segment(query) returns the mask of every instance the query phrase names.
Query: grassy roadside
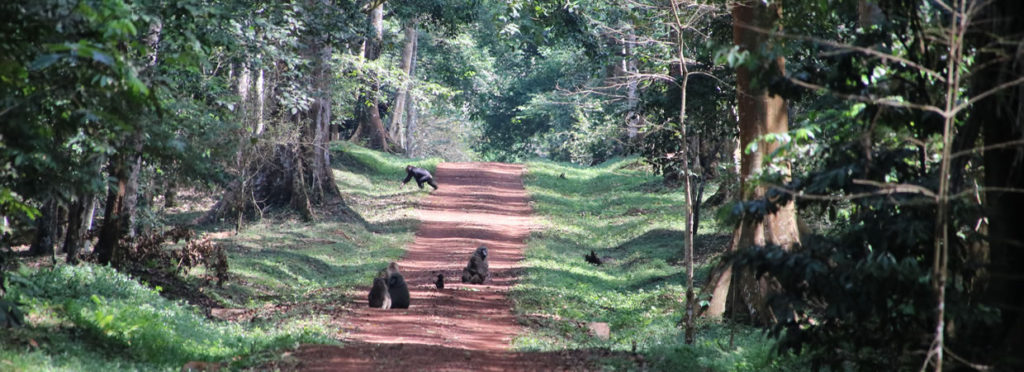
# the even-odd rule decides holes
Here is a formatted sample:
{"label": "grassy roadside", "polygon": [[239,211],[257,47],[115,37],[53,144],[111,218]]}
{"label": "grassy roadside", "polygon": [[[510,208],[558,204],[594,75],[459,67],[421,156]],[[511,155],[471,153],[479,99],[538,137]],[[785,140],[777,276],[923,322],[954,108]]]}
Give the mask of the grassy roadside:
{"label": "grassy roadside", "polygon": [[[515,340],[515,347],[522,350],[607,350],[620,357],[606,358],[603,363],[615,370],[634,368],[638,365],[622,356],[640,355],[644,366],[655,370],[744,371],[785,370],[786,359],[771,355],[771,344],[757,330],[701,320],[696,344],[686,346],[678,322],[683,317],[685,272],[683,253],[684,196],[680,190],[669,189],[634,158],[625,158],[586,168],[541,161],[529,162],[525,183],[541,228],[531,236],[526,253],[527,275],[511,292],[517,312],[531,331]],[[702,222],[697,244],[695,279],[704,281],[715,257],[728,245],[728,235],[709,218]],[[606,341],[598,337],[586,326],[590,322],[604,322],[610,326],[610,336]],[[582,257],[592,250],[605,261],[600,267],[589,264]]]}
{"label": "grassy roadside", "polygon": [[[286,213],[269,212],[264,219],[246,226],[237,234],[217,241],[228,248],[230,278],[222,289],[208,284],[204,271],[195,269],[185,280],[198,291],[239,315],[232,322],[209,318],[197,307],[159,296],[159,290],[108,268],[91,265],[24,268],[8,277],[8,299],[16,299],[26,313],[26,327],[0,331],[0,371],[176,370],[190,360],[217,362],[239,368],[257,364],[301,343],[333,343],[338,338],[338,328],[327,314],[356,294],[354,287],[368,283],[376,271],[401,255],[403,245],[412,240],[417,222],[410,217],[414,200],[427,195],[414,187],[399,188],[408,160],[343,143],[334,145],[334,175],[347,204],[359,216],[343,215],[340,207],[324,209],[314,222],[303,222]],[[415,165],[433,169],[438,160],[412,161]]]}
{"label": "grassy roadside", "polygon": [[[340,207],[327,207],[315,222],[304,222],[293,216],[272,216],[246,228],[223,242],[228,246],[233,278],[238,277],[220,291],[212,287],[210,294],[227,307],[262,309],[273,305],[299,302],[303,304],[344,302],[344,297],[355,295],[352,288],[369,283],[376,272],[401,255],[406,244],[412,241],[418,222],[411,215],[415,200],[428,194],[407,185],[403,188],[399,182],[405,176],[404,167],[411,160],[370,150],[346,143],[334,143],[334,176],[346,203],[358,216],[345,216]],[[291,317],[312,310],[300,306],[280,315]],[[412,161],[412,164],[433,169],[439,160]]]}

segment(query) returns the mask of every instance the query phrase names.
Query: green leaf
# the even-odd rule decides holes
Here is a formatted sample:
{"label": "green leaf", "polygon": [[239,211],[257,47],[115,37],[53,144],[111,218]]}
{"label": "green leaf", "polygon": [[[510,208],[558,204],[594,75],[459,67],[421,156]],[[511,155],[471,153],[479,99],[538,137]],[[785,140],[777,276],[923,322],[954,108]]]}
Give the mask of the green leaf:
{"label": "green leaf", "polygon": [[29,70],[36,71],[47,68],[61,58],[60,54],[52,53],[54,54],[45,54],[38,57],[29,65]]}
{"label": "green leaf", "polygon": [[92,50],[92,56],[93,60],[111,67],[114,67],[114,59],[110,56],[98,50]]}

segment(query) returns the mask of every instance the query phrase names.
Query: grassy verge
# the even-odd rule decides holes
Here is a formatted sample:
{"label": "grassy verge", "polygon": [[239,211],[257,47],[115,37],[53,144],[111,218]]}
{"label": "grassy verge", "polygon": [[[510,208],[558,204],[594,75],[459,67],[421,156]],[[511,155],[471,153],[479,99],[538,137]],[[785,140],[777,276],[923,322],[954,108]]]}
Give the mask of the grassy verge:
{"label": "grassy verge", "polygon": [[[244,316],[231,322],[206,317],[200,308],[159,296],[160,288],[153,288],[108,268],[88,264],[20,271],[8,278],[9,298],[20,302],[27,315],[25,327],[0,331],[0,371],[176,370],[190,360],[218,362],[236,369],[278,357],[278,350],[291,348],[301,343],[336,343],[338,328],[327,315],[356,294],[355,287],[369,283],[375,272],[400,256],[404,245],[412,239],[417,223],[409,214],[415,200],[427,194],[413,187],[400,188],[407,160],[346,144],[334,144],[334,176],[352,214],[339,205],[322,209],[315,222],[303,222],[284,212],[271,212],[262,220],[246,226],[238,234],[218,241],[228,248],[230,278],[222,289],[208,284],[203,270],[195,270],[186,280],[206,296]],[[412,161],[414,165],[433,169],[437,160]],[[201,230],[217,229],[204,225]]]}
{"label": "grassy verge", "polygon": [[0,337],[0,370],[31,371],[166,370],[175,370],[189,360],[232,362],[245,364],[259,358],[261,353],[270,350],[293,347],[299,343],[316,342],[332,342],[324,325],[308,319],[296,319],[278,324],[242,324],[214,321],[207,318],[197,308],[161,297],[156,289],[148,287],[108,267],[81,265],[21,272],[12,276],[11,298],[23,304],[28,326],[9,330]]}
{"label": "grassy verge", "polygon": [[[366,149],[346,143],[334,143],[334,176],[346,203],[358,216],[346,216],[340,206],[328,207],[314,222],[303,222],[293,215],[271,216],[245,228],[236,235],[223,241],[229,248],[229,256],[233,280],[222,289],[209,292],[219,301],[232,307],[259,309],[275,304],[299,302],[313,306],[344,301],[344,297],[354,295],[351,288],[369,283],[376,272],[400,256],[406,243],[411,242],[418,223],[411,214],[415,200],[426,195],[414,186],[399,184],[405,174],[404,167],[410,160]],[[300,305],[281,315],[291,317],[311,310]],[[439,160],[411,161],[415,165],[433,169]]]}
{"label": "grassy verge", "polygon": [[[684,242],[684,196],[681,190],[668,189],[633,158],[614,160],[598,166],[585,168],[547,162],[530,162],[525,182],[542,228],[531,236],[526,253],[527,276],[512,292],[517,311],[530,326],[530,332],[515,341],[515,347],[524,350],[595,349],[612,351],[611,355],[641,355],[645,365],[656,370],[745,371],[783,370],[780,359],[771,354],[771,344],[757,330],[701,320],[696,344],[685,345],[679,321],[683,317],[685,272],[682,249]],[[703,221],[698,235],[695,276],[699,280],[705,279],[715,257],[728,243],[728,236],[710,219]],[[586,326],[591,322],[604,322],[610,326],[610,336],[606,341],[598,337]],[[610,357],[603,362],[615,369],[635,367],[634,362]],[[602,266],[594,266],[584,261],[583,256],[592,250],[605,261]]]}

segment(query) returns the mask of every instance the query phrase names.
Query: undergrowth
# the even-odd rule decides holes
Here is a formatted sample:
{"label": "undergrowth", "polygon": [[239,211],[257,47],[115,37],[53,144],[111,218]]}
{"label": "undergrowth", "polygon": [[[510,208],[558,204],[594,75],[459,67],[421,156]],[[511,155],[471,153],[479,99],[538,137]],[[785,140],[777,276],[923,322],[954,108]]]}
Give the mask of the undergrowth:
{"label": "undergrowth", "polygon": [[[532,235],[525,253],[527,272],[522,282],[512,290],[512,297],[521,318],[531,331],[515,340],[515,346],[521,350],[609,350],[612,357],[603,361],[610,369],[651,368],[656,370],[743,371],[786,370],[785,359],[772,354],[772,343],[757,330],[700,319],[696,344],[685,345],[680,324],[684,312],[685,270],[683,259],[685,198],[681,189],[668,188],[635,158],[624,158],[587,168],[543,161],[529,162],[525,183],[541,228]],[[701,223],[696,242],[695,275],[699,287],[719,254],[728,244],[728,229],[721,228],[709,217]],[[606,340],[599,338],[587,325],[592,322],[608,323],[611,336]],[[604,261],[600,266],[589,264],[582,257],[592,250]],[[644,360],[639,366],[634,359]]]}
{"label": "undergrowth", "polygon": [[[400,187],[406,163],[434,170],[437,159],[413,161],[340,142],[332,146],[334,175],[345,202],[320,208],[314,221],[304,222],[286,211],[266,211],[263,219],[247,224],[235,235],[216,240],[227,249],[230,276],[222,288],[212,285],[205,270],[193,270],[185,280],[224,308],[234,308],[247,315],[238,319],[222,320],[207,317],[204,309],[160,296],[162,290],[108,268],[89,264],[23,269],[8,278],[8,298],[19,302],[27,314],[25,327],[0,331],[0,371],[178,370],[185,363],[192,360],[218,362],[233,369],[245,369],[280,357],[280,352],[303,343],[335,344],[339,329],[330,315],[367,285],[380,268],[401,255],[403,246],[412,240],[417,223],[410,215],[415,200],[427,194],[414,187]],[[221,226],[199,226],[200,231],[217,231]]]}
{"label": "undergrowth", "polygon": [[0,370],[63,370],[76,371],[114,369],[119,370],[172,370],[190,360],[239,362],[244,364],[264,351],[293,347],[299,343],[331,343],[328,330],[320,323],[308,320],[296,320],[280,324],[243,324],[210,320],[195,307],[161,297],[158,288],[150,288],[108,267],[84,264],[79,266],[63,266],[32,271],[25,270],[12,276],[12,289],[8,295],[24,306],[31,326],[6,332],[0,350]]}

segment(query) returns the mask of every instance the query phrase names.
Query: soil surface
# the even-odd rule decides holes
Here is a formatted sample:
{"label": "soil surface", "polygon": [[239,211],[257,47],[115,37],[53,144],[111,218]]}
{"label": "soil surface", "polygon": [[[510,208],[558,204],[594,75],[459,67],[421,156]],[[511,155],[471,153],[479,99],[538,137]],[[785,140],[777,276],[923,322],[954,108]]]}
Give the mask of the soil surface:
{"label": "soil surface", "polygon": [[[510,351],[510,341],[524,330],[516,321],[507,294],[522,272],[523,248],[532,227],[529,199],[522,183],[523,166],[495,163],[443,163],[438,166],[435,177],[440,189],[434,191],[417,206],[417,214],[422,222],[413,241],[398,264],[411,290],[411,305],[409,309],[382,310],[368,307],[365,296],[358,298],[344,317],[344,346],[304,345],[288,357],[295,362],[294,369],[304,371],[444,371],[573,370],[586,369],[577,358],[565,353],[526,353]],[[489,249],[490,279],[480,286],[460,283],[461,272],[474,250],[482,244]],[[445,276],[445,289],[437,289],[433,281],[439,273]]]}

